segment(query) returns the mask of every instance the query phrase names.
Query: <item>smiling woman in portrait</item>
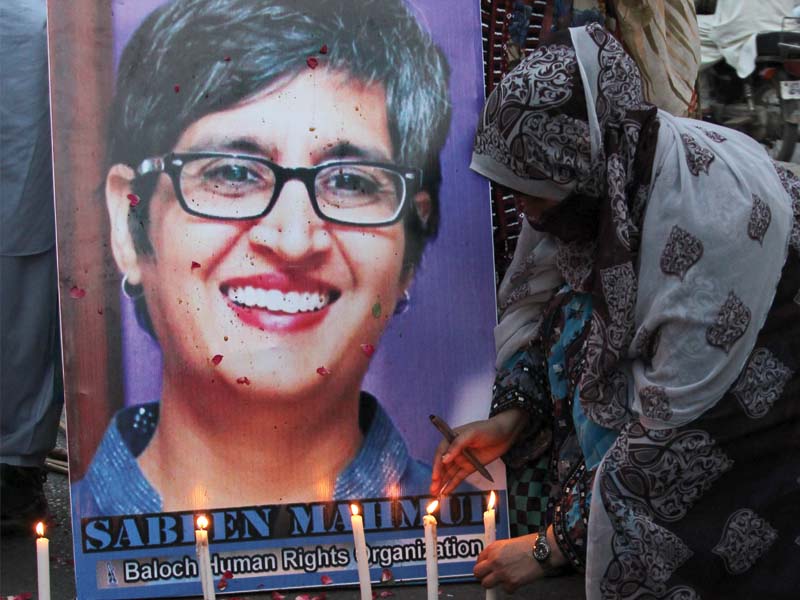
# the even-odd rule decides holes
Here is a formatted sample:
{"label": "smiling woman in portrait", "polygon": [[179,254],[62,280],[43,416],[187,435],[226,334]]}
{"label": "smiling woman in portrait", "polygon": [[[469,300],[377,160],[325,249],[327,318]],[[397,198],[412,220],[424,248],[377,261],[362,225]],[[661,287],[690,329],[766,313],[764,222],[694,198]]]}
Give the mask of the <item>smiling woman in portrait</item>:
{"label": "smiling woman in portrait", "polygon": [[73,485],[81,514],[125,514],[423,493],[429,485],[430,469],[411,457],[401,436],[377,400],[361,390],[371,357],[394,310],[402,307],[427,241],[436,235],[438,221],[439,155],[449,127],[448,70],[444,57],[400,0],[360,2],[357,16],[346,1],[293,0],[193,2],[179,0],[154,11],[136,31],[122,55],[110,120],[105,198],[111,225],[111,247],[127,295],[134,300],[139,323],[155,337],[163,353],[161,401],[121,410],[110,425],[85,477]]}

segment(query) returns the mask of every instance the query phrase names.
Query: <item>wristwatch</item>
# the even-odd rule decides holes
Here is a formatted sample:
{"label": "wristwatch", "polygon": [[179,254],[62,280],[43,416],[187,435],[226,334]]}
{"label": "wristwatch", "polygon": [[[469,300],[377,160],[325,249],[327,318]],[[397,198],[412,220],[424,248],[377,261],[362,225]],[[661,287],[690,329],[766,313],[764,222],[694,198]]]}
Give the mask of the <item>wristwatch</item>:
{"label": "wristwatch", "polygon": [[551,547],[547,540],[546,529],[542,527],[533,545],[532,554],[534,558],[538,563],[544,572],[546,574],[547,574],[555,569],[550,561],[551,553]]}

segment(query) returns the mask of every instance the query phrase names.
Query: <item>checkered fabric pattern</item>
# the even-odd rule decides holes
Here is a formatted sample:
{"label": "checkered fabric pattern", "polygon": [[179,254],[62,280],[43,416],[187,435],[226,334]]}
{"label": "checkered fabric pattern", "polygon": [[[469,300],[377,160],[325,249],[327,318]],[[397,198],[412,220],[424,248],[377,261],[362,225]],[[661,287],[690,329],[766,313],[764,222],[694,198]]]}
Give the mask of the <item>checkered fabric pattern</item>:
{"label": "checkered fabric pattern", "polygon": [[535,464],[526,465],[518,469],[509,469],[507,473],[508,484],[509,514],[510,535],[516,537],[539,531],[541,525],[545,519],[550,489],[550,485],[546,481],[548,470],[549,456],[541,456]]}

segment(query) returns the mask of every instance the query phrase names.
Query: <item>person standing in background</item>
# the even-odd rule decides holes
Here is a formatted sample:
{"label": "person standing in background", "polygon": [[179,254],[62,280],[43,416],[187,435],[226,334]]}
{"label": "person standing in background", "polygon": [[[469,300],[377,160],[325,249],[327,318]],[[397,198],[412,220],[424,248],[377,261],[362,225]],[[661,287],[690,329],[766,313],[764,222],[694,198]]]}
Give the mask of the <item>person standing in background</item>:
{"label": "person standing in background", "polygon": [[0,430],[0,521],[3,533],[26,530],[47,516],[47,503],[43,489],[45,457],[55,444],[63,401],[61,378],[50,128],[45,0],[5,0],[0,7]]}

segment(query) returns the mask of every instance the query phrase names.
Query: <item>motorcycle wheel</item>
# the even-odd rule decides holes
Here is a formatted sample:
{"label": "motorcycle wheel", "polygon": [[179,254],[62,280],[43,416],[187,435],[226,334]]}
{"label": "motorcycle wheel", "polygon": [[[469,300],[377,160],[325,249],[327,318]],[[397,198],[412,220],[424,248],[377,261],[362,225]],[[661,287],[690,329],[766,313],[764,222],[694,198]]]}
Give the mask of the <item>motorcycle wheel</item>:
{"label": "motorcycle wheel", "polygon": [[780,95],[780,80],[786,76],[780,73],[770,81],[765,82],[756,90],[755,99],[757,107],[765,111],[765,122],[763,126],[766,131],[757,137],[773,159],[778,161],[787,162],[791,160],[798,140],[798,124],[786,122],[783,117]]}
{"label": "motorcycle wheel", "polygon": [[774,159],[778,161],[789,162],[793,156],[798,137],[798,125],[784,122],[782,129],[782,136],[780,141],[775,143],[780,147],[775,154]]}

